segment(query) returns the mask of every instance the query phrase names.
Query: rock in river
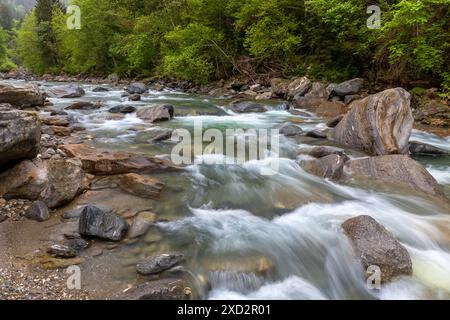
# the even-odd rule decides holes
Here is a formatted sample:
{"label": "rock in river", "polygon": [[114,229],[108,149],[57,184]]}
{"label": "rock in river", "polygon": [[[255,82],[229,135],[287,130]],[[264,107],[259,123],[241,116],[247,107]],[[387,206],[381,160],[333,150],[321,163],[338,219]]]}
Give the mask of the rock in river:
{"label": "rock in river", "polygon": [[334,130],[332,136],[339,143],[354,148],[359,149],[371,155],[404,154],[408,153],[409,141],[414,121],[410,106],[411,95],[405,90],[401,88],[396,88],[387,90],[360,100],[353,102],[351,110],[347,113]]}
{"label": "rock in river", "polygon": [[427,144],[418,142],[410,142],[409,150],[412,155],[425,156],[449,156],[450,152],[446,150],[441,149],[432,145]]}
{"label": "rock in river", "polygon": [[84,101],[79,101],[81,102],[76,102],[70,105],[65,108],[67,110],[93,110],[98,109],[102,106],[99,104],[94,104],[90,102]]}
{"label": "rock in river", "polygon": [[259,113],[266,112],[267,108],[263,105],[258,103],[252,102],[236,102],[229,105],[229,109],[237,113]]}
{"label": "rock in river", "polygon": [[109,109],[108,112],[113,113],[121,113],[123,114],[132,113],[136,111],[136,108],[132,106],[128,105],[118,105]]}
{"label": "rock in river", "polygon": [[128,173],[130,174],[125,174],[119,177],[118,181],[120,188],[125,191],[140,197],[146,198],[150,198],[150,199],[159,197],[164,187],[162,183],[156,179],[151,177],[146,177],[133,173]]}
{"label": "rock in river", "polygon": [[158,172],[174,170],[180,170],[174,164],[169,161],[158,158],[123,152],[117,152],[101,151],[84,144],[74,144],[70,145],[63,145],[59,148],[70,157],[81,159],[83,169],[89,173],[99,175],[111,175],[127,173],[144,173],[148,174]]}
{"label": "rock in river", "polygon": [[148,88],[147,87],[144,83],[136,82],[132,83],[126,88],[126,90],[127,92],[131,94],[142,94],[146,92],[147,92]]}
{"label": "rock in river", "polygon": [[304,170],[319,177],[336,180],[340,178],[342,174],[345,162],[345,159],[341,156],[336,154],[332,154],[327,156],[317,159],[304,162],[302,166]]}
{"label": "rock in river", "polygon": [[381,282],[387,282],[399,276],[412,274],[412,263],[408,251],[396,240],[394,236],[375,220],[369,216],[360,216],[346,221],[341,225],[349,238],[354,249],[356,256],[360,259],[364,269],[366,270],[371,266],[378,266],[381,270]]}
{"label": "rock in river", "polygon": [[84,207],[79,222],[79,234],[86,236],[91,236],[114,241],[121,241],[129,229],[129,224],[124,220],[113,213],[107,212],[98,207],[91,205]]}
{"label": "rock in river", "polygon": [[40,141],[41,135],[40,124],[37,116],[23,111],[13,110],[6,107],[0,107],[0,170],[3,165],[14,163],[24,159],[31,159],[37,156],[40,146]]}
{"label": "rock in river", "polygon": [[39,89],[36,85],[15,86],[8,84],[4,83],[0,83],[0,103],[6,103],[10,104],[16,108],[30,107],[37,106],[43,106],[45,101],[45,96]]}
{"label": "rock in river", "polygon": [[174,279],[168,278],[159,280],[147,282],[135,286],[123,293],[117,295],[112,299],[123,300],[187,300],[191,298],[191,290],[187,288],[185,280],[179,279]]}
{"label": "rock in river", "polygon": [[369,177],[372,182],[380,182],[384,184],[388,183],[393,186],[400,187],[404,187],[415,191],[419,190],[425,193],[437,196],[443,196],[443,191],[437,182],[425,168],[419,163],[405,155],[388,155],[384,156],[372,157],[347,161],[344,168],[344,174],[347,178],[358,179],[367,181]]}
{"label": "rock in river", "polygon": [[137,111],[137,117],[147,122],[153,123],[156,122],[168,121],[172,119],[174,115],[174,107],[171,105],[167,104],[164,104],[155,106],[152,107],[148,107],[142,108]]}
{"label": "rock in river", "polygon": [[184,262],[184,255],[176,253],[172,253],[170,254],[163,254],[155,256],[149,257],[137,264],[136,268],[138,273],[142,275],[151,275],[160,273]]}
{"label": "rock in river", "polygon": [[85,95],[85,91],[82,87],[78,85],[71,84],[69,85],[65,85],[52,87],[49,89],[47,91],[48,96],[52,98],[76,98],[81,97]]}
{"label": "rock in river", "polygon": [[289,137],[296,136],[303,134],[303,130],[298,126],[290,124],[285,124],[280,128],[279,133]]}
{"label": "rock in river", "polygon": [[30,207],[26,210],[25,215],[26,218],[40,222],[46,221],[50,218],[49,213],[48,207],[47,206],[44,202],[40,201],[34,201]]}

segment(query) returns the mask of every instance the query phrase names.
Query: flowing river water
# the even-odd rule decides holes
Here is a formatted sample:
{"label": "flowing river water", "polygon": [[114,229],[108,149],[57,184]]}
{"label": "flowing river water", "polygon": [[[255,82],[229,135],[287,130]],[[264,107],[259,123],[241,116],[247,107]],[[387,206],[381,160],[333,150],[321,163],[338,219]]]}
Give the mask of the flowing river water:
{"label": "flowing river water", "polygon": [[[182,252],[186,257],[185,269],[196,292],[205,299],[450,299],[450,211],[425,196],[406,194],[395,190],[377,191],[370,186],[370,181],[362,185],[344,185],[315,177],[302,170],[298,163],[297,150],[301,147],[316,145],[333,145],[330,141],[305,137],[291,138],[281,136],[279,154],[270,154],[264,159],[247,161],[237,165],[205,164],[199,158],[183,172],[158,174],[154,176],[166,184],[165,190],[159,200],[142,200],[112,192],[101,198],[107,204],[124,209],[136,206],[150,208],[157,213],[160,222],[138,241],[121,246],[114,255],[99,261],[91,270],[104,270],[88,280],[93,289],[101,283],[132,283],[136,278],[135,264],[144,256],[173,251]],[[269,112],[263,113],[235,114],[224,108],[230,101],[175,92],[150,92],[138,102],[130,102],[120,96],[124,91],[92,92],[94,86],[84,85],[86,96],[76,99],[50,99],[58,110],[76,101],[101,101],[104,106],[100,109],[87,111],[68,111],[87,131],[96,147],[113,150],[122,150],[153,155],[168,155],[174,146],[173,142],[149,143],[150,139],[165,129],[185,128],[192,131],[194,121],[201,120],[204,128],[215,128],[224,131],[231,128],[278,128],[286,122],[295,121],[304,131],[325,127],[324,120],[311,113],[307,116],[293,116],[284,110],[285,101],[267,101]],[[347,219],[363,214],[370,215],[392,232],[407,249],[413,261],[413,275],[382,286],[382,290],[370,290],[362,276],[360,264],[353,258],[351,246],[340,226]],[[138,118],[135,113],[117,118],[106,111],[117,104],[129,104],[138,108],[159,103],[174,104],[176,117],[172,121],[149,125]],[[415,158],[422,163],[443,187],[446,194],[450,198],[450,158]],[[425,142],[450,151],[450,139],[414,130],[411,140]],[[269,176],[261,174],[261,168],[269,167],[276,156],[280,156],[278,173]],[[350,157],[361,157],[358,153],[350,152]],[[217,155],[204,154],[203,160]],[[50,87],[54,83],[43,83]]]}

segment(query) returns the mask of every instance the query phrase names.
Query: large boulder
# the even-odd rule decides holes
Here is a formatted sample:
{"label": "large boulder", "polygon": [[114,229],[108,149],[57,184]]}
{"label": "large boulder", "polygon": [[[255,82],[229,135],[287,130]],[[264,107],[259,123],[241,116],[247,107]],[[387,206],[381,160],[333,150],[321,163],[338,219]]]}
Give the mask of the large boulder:
{"label": "large boulder", "polygon": [[119,241],[123,239],[129,228],[129,224],[123,219],[113,213],[105,211],[99,207],[90,205],[83,208],[79,222],[79,234],[86,236],[90,236],[113,241]]}
{"label": "large boulder", "polygon": [[73,84],[68,84],[70,85],[64,85],[52,87],[47,90],[47,95],[52,98],[76,98],[81,97],[85,95],[85,91],[84,90],[81,86]]}
{"label": "large boulder", "polygon": [[401,88],[389,89],[361,100],[356,101],[351,105],[351,109],[339,123],[333,131],[332,137],[339,143],[357,149],[359,149],[371,155],[404,154],[408,153],[409,141],[414,121],[410,106],[411,95],[405,90]]}
{"label": "large boulder", "polygon": [[23,159],[31,159],[37,156],[40,148],[40,140],[41,136],[40,123],[37,116],[33,114],[21,111],[10,109],[6,107],[0,107],[0,168],[5,165],[19,161]]}
{"label": "large boulder", "polygon": [[161,104],[163,105],[159,105],[151,107],[147,107],[139,109],[136,114],[138,118],[142,119],[146,122],[154,123],[155,122],[169,121],[170,120],[174,117],[174,108],[172,105],[166,104]]}
{"label": "large boulder", "polygon": [[146,92],[147,92],[148,88],[147,87],[144,83],[136,82],[132,83],[126,88],[126,90],[127,92],[131,94],[142,94]]}
{"label": "large boulder", "polygon": [[182,254],[174,253],[168,254],[161,254],[156,256],[152,256],[145,259],[137,264],[136,269],[139,274],[144,275],[151,275],[160,273],[176,266],[183,262],[184,262],[184,257]]}
{"label": "large boulder", "polygon": [[450,127],[450,107],[448,102],[444,102],[440,100],[431,100],[426,102],[415,110],[414,115],[415,120],[420,123],[425,125],[429,125],[439,127]]}
{"label": "large boulder", "polygon": [[337,95],[343,97],[351,95],[355,95],[361,92],[362,89],[364,84],[364,79],[358,78],[350,80],[349,80],[339,84],[333,86],[332,92]]}
{"label": "large boulder", "polygon": [[372,266],[378,266],[381,270],[381,282],[387,282],[400,276],[407,275],[412,275],[412,263],[408,252],[405,247],[400,244],[395,238],[393,234],[388,231],[374,219],[369,216],[359,216],[345,221],[342,226],[351,243],[356,255],[361,262],[365,271]]}
{"label": "large boulder", "polygon": [[30,107],[35,106],[43,106],[45,101],[45,96],[40,90],[38,86],[29,84],[22,86],[15,86],[8,84],[4,83],[0,83],[0,103],[6,103],[10,104],[16,108]]}
{"label": "large boulder", "polygon": [[123,152],[113,152],[98,150],[85,144],[70,144],[59,146],[59,148],[70,157],[76,158],[81,161],[83,170],[89,173],[99,175],[111,175],[129,173],[144,173],[148,174],[158,172],[174,170],[178,170],[179,168],[169,161],[160,158],[140,155]]}
{"label": "large boulder", "polygon": [[347,161],[344,167],[344,178],[365,181],[369,180],[373,183],[378,183],[383,186],[403,187],[413,191],[421,191],[427,194],[438,196],[442,196],[443,192],[440,186],[430,173],[420,164],[406,155],[387,155],[385,156],[371,157]]}
{"label": "large boulder", "polygon": [[242,101],[244,102],[236,102],[232,103],[227,107],[234,112],[239,113],[259,113],[266,112],[267,108],[263,105],[258,103],[252,102],[248,102]]}
{"label": "large boulder", "polygon": [[87,184],[85,180],[85,176],[81,168],[81,163],[75,159],[59,160],[41,161],[37,160],[33,162],[28,160],[23,161],[12,168],[0,174],[0,196],[8,199],[17,198],[31,200],[29,201],[41,200],[51,209],[59,207],[71,201],[83,191],[87,189]]}

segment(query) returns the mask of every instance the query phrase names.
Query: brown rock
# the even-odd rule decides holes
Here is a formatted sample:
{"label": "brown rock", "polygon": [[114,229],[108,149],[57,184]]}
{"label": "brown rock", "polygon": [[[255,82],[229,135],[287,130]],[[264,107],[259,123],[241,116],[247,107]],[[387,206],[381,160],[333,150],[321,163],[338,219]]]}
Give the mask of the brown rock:
{"label": "brown rock", "polygon": [[138,118],[151,123],[171,120],[173,118],[174,114],[174,107],[171,105],[165,104],[161,104],[163,105],[159,105],[152,107],[147,107],[139,109],[136,114]]}
{"label": "brown rock", "polygon": [[408,144],[413,124],[413,119],[410,106],[411,95],[405,90],[401,88],[390,89],[354,102],[351,109],[344,117],[334,130],[332,136],[339,143],[354,148],[359,149],[371,155],[404,154],[408,153]]}
{"label": "brown rock", "polygon": [[68,126],[70,123],[66,118],[62,117],[54,116],[50,116],[52,117],[47,117],[41,118],[42,123],[46,124],[44,125],[55,126]]}
{"label": "brown rock", "polygon": [[145,156],[123,152],[113,152],[97,150],[85,144],[75,144],[71,145],[63,145],[58,147],[70,157],[74,157],[80,159],[84,170],[89,173],[100,175],[112,175],[128,173],[152,173],[171,170],[178,170],[179,168],[175,166],[169,161],[154,157]]}
{"label": "brown rock", "polygon": [[394,236],[375,220],[369,216],[360,216],[346,221],[341,225],[350,240],[354,249],[356,256],[360,259],[364,269],[366,270],[371,266],[378,266],[381,270],[381,281],[386,282],[403,275],[412,275],[412,263],[408,251],[396,240]]}
{"label": "brown rock", "polygon": [[346,106],[342,102],[336,101],[322,101],[317,107],[315,112],[318,116],[323,117],[330,118],[334,118],[347,112],[347,110]]}
{"label": "brown rock", "polygon": [[414,190],[418,190],[431,195],[443,196],[443,191],[431,174],[419,163],[405,155],[388,155],[359,159],[351,160],[345,163],[344,174],[347,178],[360,178],[364,180],[370,179],[391,184],[395,186],[402,186]]}
{"label": "brown rock", "polygon": [[335,154],[332,154],[318,159],[307,161],[302,164],[303,169],[308,172],[319,177],[336,180],[340,178],[342,174],[345,162],[345,159],[339,155]]}
{"label": "brown rock", "polygon": [[137,174],[129,173],[130,174],[125,174],[119,177],[118,181],[120,188],[125,191],[140,197],[147,198],[155,198],[159,197],[164,187],[164,185],[156,179],[151,177],[147,177],[141,176]]}
{"label": "brown rock", "polygon": [[17,108],[29,107],[36,106],[43,106],[45,101],[45,96],[39,89],[36,85],[15,86],[8,84],[0,83],[0,103],[8,103]]}
{"label": "brown rock", "polygon": [[39,122],[36,115],[22,111],[14,110],[4,107],[0,107],[0,170],[3,165],[14,163],[24,159],[31,159],[37,156],[40,146],[41,131]]}

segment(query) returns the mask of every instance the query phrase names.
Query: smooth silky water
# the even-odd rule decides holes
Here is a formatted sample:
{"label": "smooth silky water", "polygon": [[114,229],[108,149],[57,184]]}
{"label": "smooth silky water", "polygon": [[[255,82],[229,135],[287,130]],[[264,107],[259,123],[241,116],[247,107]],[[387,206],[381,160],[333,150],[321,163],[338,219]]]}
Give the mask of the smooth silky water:
{"label": "smooth silky water", "polygon": [[[362,187],[341,185],[305,173],[298,164],[297,151],[300,146],[333,145],[329,142],[304,137],[295,139],[280,137],[279,173],[269,176],[261,175],[261,169],[270,166],[277,155],[269,152],[265,159],[247,161],[237,165],[205,165],[199,157],[181,173],[167,173],[154,175],[167,186],[159,200],[128,198],[118,192],[108,194],[108,202],[121,208],[146,207],[157,213],[160,222],[138,241],[120,246],[109,261],[103,272],[119,283],[132,283],[136,278],[135,263],[144,257],[162,252],[179,251],[186,255],[186,268],[191,283],[200,298],[212,299],[450,299],[450,217],[447,206],[442,206],[423,196],[375,191],[366,185]],[[122,150],[152,155],[169,155],[175,144],[171,141],[156,144],[149,141],[165,129],[185,128],[192,131],[194,122],[201,120],[204,129],[215,128],[223,132],[227,129],[238,128],[249,129],[278,128],[290,118],[300,119],[299,126],[306,130],[325,127],[324,121],[316,116],[294,116],[285,111],[285,102],[267,102],[269,111],[261,114],[234,114],[223,107],[231,101],[189,95],[176,92],[151,92],[138,102],[129,102],[122,98],[120,90],[97,93],[92,92],[93,86],[85,84],[86,96],[78,99],[51,99],[56,108],[63,108],[74,101],[85,100],[104,103],[105,107],[91,111],[67,111],[86,128],[96,147],[114,150]],[[394,234],[408,250],[413,261],[414,275],[382,286],[382,290],[368,290],[359,263],[353,259],[351,247],[340,226],[346,219],[364,214],[372,216]],[[107,113],[107,109],[118,104],[129,104],[138,108],[159,103],[174,104],[177,116],[173,121],[153,125],[145,123],[132,114],[119,118]],[[450,158],[417,158],[444,187],[446,194],[450,197]],[[450,138],[444,139],[424,132],[414,131],[411,140],[426,142],[450,151]],[[203,161],[219,155],[203,155]],[[352,152],[351,157],[362,156]],[[44,86],[55,85],[47,82]]]}

